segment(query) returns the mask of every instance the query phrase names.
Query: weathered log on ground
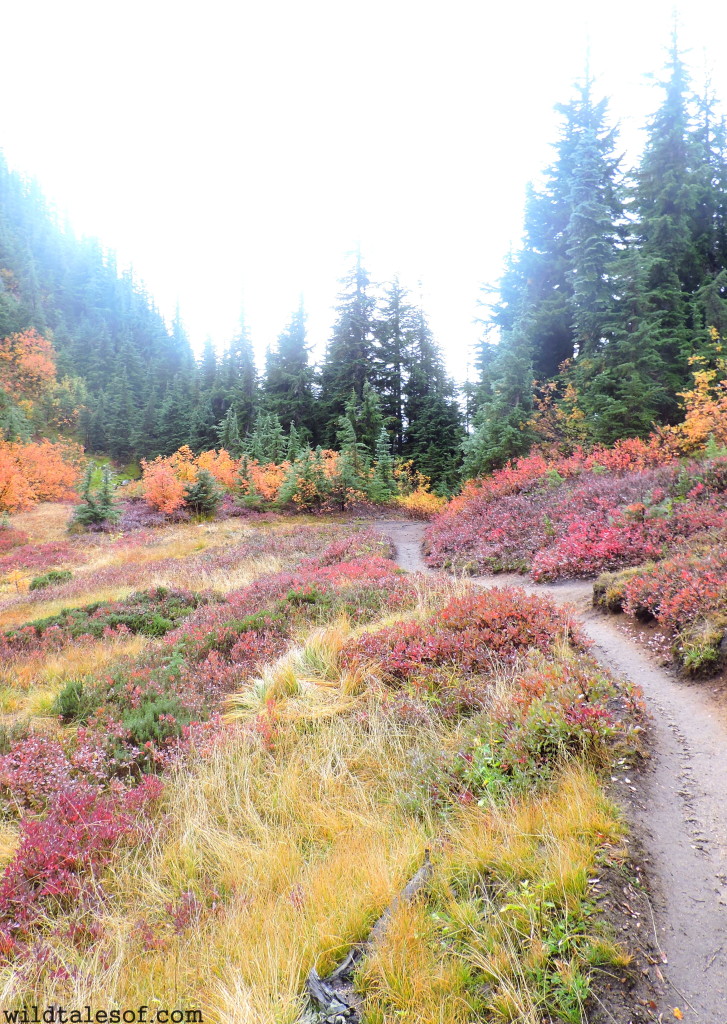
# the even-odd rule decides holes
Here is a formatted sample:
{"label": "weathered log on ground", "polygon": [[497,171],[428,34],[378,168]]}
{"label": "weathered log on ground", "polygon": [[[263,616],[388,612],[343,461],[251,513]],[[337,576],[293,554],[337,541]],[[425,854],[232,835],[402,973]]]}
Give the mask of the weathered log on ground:
{"label": "weathered log on ground", "polygon": [[305,1024],[360,1024],[360,1013],[361,999],[353,990],[353,976],[357,965],[381,939],[392,916],[400,905],[411,902],[432,877],[433,869],[427,849],[423,865],[410,880],[402,891],[376,921],[365,941],[354,946],[343,961],[325,978],[320,977],[314,967],[307,977],[306,987],[313,1009],[303,1017]]}

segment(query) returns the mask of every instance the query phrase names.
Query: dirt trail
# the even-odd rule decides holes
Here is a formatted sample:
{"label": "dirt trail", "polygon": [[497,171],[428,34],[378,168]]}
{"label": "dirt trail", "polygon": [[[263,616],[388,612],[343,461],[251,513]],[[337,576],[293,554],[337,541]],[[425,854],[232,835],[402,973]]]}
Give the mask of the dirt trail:
{"label": "dirt trail", "polygon": [[[594,654],[604,664],[642,688],[650,716],[651,763],[634,788],[630,776],[618,780],[631,811],[632,825],[650,857],[649,873],[654,891],[654,922],[645,922],[640,934],[648,930],[667,960],[658,966],[666,981],[663,1010],[665,1020],[674,1019],[672,1007],[680,1007],[685,1020],[708,1024],[727,1024],[727,728],[707,689],[685,685],[658,665],[612,621],[591,609],[591,583],[580,581],[538,586],[518,576],[476,577],[470,582],[483,587],[517,585],[530,592],[547,593],[560,603],[572,603],[595,646]],[[409,571],[427,571],[421,548],[424,527],[418,523],[392,521],[376,524],[395,544],[398,564]]]}

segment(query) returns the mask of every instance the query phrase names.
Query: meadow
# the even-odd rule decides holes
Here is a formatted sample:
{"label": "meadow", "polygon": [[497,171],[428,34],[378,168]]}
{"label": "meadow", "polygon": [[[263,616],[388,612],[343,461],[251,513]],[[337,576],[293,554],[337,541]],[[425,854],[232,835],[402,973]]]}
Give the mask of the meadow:
{"label": "meadow", "polygon": [[389,541],[365,524],[273,517],[176,524],[129,533],[67,535],[68,506],[44,504],[12,517],[0,606],[1,686],[0,985],[4,1005],[45,1004],[199,1008],[206,1020],[291,1023],[319,1019],[306,1004],[305,979],[312,966],[325,975],[368,931],[430,852],[435,871],[423,898],[397,907],[384,934],[357,969],[355,982],[362,1020],[375,1023],[583,1020],[597,976],[626,971],[630,958],[604,920],[596,897],[601,867],[624,859],[624,827],[600,780],[638,747],[638,700],[595,663],[575,622],[546,599],[507,589],[480,593],[453,579],[405,574],[393,561]]}

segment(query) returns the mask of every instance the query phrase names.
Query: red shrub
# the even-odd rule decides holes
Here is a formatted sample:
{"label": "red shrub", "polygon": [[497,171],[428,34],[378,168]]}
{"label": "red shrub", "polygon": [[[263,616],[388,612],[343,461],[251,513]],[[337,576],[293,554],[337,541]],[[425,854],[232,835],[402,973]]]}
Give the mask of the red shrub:
{"label": "red shrub", "polygon": [[723,547],[706,555],[680,553],[653,566],[647,566],[625,585],[624,611],[642,617],[654,617],[668,629],[679,630],[699,616],[723,609],[727,606],[727,550]]}
{"label": "red shrub", "polygon": [[[67,542],[49,542],[44,544],[24,545],[16,547],[0,557],[0,576],[14,570],[35,569],[46,570],[68,562],[77,564],[84,561],[86,556],[79,547]],[[4,531],[0,531],[1,539]]]}
{"label": "red shrub", "polygon": [[656,468],[642,468],[655,456],[652,447],[623,443],[614,450],[547,463],[541,456],[533,456],[501,471],[478,486],[470,486],[435,520],[427,533],[428,557],[431,564],[494,571],[530,569],[536,580],[588,576],[662,557],[694,533],[727,528],[726,469],[724,458],[682,467],[674,463]]}
{"label": "red shrub", "polygon": [[551,651],[556,643],[564,640],[583,647],[584,639],[573,618],[547,598],[526,594],[519,589],[509,588],[476,592],[451,600],[440,613],[424,624],[410,622],[364,634],[354,640],[344,655],[344,663],[352,664],[369,661],[377,662],[389,680],[401,680],[431,675],[433,670],[452,667],[466,673],[488,672],[497,661],[511,661],[527,650]]}
{"label": "red shrub", "polygon": [[56,792],[46,818],[21,821],[21,838],[19,848],[0,879],[0,917],[3,923],[0,933],[2,952],[8,958],[25,952],[23,940],[37,919],[47,910],[66,909],[81,899],[98,898],[98,872],[107,862],[113,846],[122,836],[130,834],[136,828],[135,817],[160,795],[161,785],[158,780],[146,780],[134,791],[124,790],[103,797],[94,787],[78,783],[65,785]]}
{"label": "red shrub", "polygon": [[0,527],[0,555],[3,555],[10,550],[19,546],[27,544],[29,540],[29,535],[25,532],[12,527]]}

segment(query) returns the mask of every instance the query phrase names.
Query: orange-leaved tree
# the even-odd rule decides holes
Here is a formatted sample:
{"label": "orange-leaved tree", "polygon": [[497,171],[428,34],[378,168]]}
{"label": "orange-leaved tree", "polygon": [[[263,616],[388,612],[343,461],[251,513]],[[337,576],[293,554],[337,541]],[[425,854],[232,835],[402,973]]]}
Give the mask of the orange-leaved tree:
{"label": "orange-leaved tree", "polygon": [[12,334],[0,340],[0,385],[12,400],[19,403],[38,399],[48,387],[56,381],[56,369],[55,354],[51,341],[32,328],[22,332]]}
{"label": "orange-leaved tree", "polygon": [[75,426],[80,410],[86,399],[85,383],[79,378],[64,377],[61,381],[57,380],[56,354],[51,339],[31,328],[0,339],[0,391],[22,413],[31,431],[42,433],[57,430],[66,430]]}

